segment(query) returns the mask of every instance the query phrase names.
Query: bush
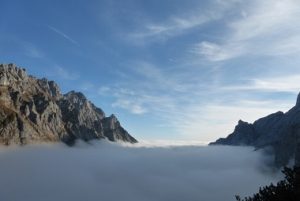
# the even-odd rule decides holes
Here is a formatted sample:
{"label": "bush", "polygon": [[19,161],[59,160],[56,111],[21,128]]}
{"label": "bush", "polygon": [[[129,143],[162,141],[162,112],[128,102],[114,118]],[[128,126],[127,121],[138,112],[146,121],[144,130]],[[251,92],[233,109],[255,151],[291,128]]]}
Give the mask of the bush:
{"label": "bush", "polygon": [[255,194],[251,197],[247,197],[243,199],[240,198],[240,196],[236,196],[236,200],[239,201],[300,201],[300,169],[299,167],[289,168],[285,167],[282,172],[283,172],[285,176],[284,180],[278,182],[277,185],[271,184],[268,186],[263,187],[259,189],[259,192]]}

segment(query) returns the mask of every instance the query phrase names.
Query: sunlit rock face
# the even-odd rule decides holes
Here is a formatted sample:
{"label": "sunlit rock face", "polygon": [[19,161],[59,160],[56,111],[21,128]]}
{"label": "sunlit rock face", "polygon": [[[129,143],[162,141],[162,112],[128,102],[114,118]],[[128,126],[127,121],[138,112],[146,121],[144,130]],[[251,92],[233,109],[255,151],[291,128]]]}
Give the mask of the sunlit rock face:
{"label": "sunlit rock face", "polygon": [[82,93],[72,91],[66,94],[61,94],[59,87],[54,81],[48,81],[46,78],[40,79],[27,75],[26,70],[19,68],[13,64],[0,64],[0,144],[22,144],[40,142],[49,142],[62,141],[71,145],[77,139],[81,139],[86,141],[94,139],[100,139],[107,138],[112,141],[120,140],[133,143],[137,142],[120,124],[118,120],[114,117],[115,121],[107,121],[113,117],[106,117],[104,112],[89,101]]}
{"label": "sunlit rock face", "polygon": [[300,164],[300,156],[299,152],[300,148],[299,138],[300,132],[300,95],[298,95],[297,102],[295,106],[285,113],[281,112],[277,112],[257,120],[252,124],[246,122],[240,121],[233,132],[226,138],[221,138],[210,144],[235,145],[244,145],[253,146],[259,149],[262,148],[270,148],[273,150],[275,157],[275,163],[280,166],[287,165],[290,161],[295,159],[295,163]]}

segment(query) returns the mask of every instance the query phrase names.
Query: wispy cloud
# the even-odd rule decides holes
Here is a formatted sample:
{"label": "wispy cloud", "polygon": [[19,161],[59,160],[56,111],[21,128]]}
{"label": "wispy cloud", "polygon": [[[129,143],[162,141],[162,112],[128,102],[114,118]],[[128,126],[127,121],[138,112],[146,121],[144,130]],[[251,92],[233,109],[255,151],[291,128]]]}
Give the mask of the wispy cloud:
{"label": "wispy cloud", "polygon": [[23,42],[23,46],[25,55],[26,55],[33,58],[43,58],[44,56],[44,55],[41,50],[38,49],[34,44],[27,42]]}
{"label": "wispy cloud", "polygon": [[196,53],[203,56],[212,61],[217,61],[226,60],[246,55],[269,56],[288,55],[298,53],[300,52],[300,39],[299,41],[300,28],[296,25],[300,18],[300,3],[296,0],[287,0],[283,1],[275,0],[260,1],[256,0],[244,4],[239,12],[240,17],[229,20],[223,41],[218,43],[206,41],[203,41],[195,45],[192,49],[197,49]]}
{"label": "wispy cloud", "polygon": [[137,101],[133,101],[125,98],[120,98],[112,104],[112,107],[116,107],[128,110],[132,113],[135,114],[143,114],[147,112],[147,109],[141,105],[142,104]]}
{"label": "wispy cloud", "polygon": [[68,41],[77,46],[80,46],[80,44],[69,36],[60,30],[52,26],[48,25],[47,27],[51,30],[59,35]]}
{"label": "wispy cloud", "polygon": [[274,0],[260,1],[256,0],[248,6],[244,8],[243,17],[228,24],[234,32],[233,38],[237,41],[243,41],[255,38],[259,38],[267,36],[271,36],[276,37],[276,35],[285,34],[291,33],[282,29],[283,27],[288,28],[293,28],[295,23],[297,23],[300,14],[299,11],[300,6],[298,0],[286,0],[282,1],[278,0]]}
{"label": "wispy cloud", "polygon": [[225,48],[222,46],[215,43],[206,41],[203,41],[198,44],[194,45],[191,49],[191,52],[196,54],[205,56],[208,60],[213,61],[221,61],[230,59],[238,56],[239,55],[243,54],[243,50],[244,51],[241,46],[229,45]]}
{"label": "wispy cloud", "polygon": [[[189,82],[185,81],[185,75],[178,76],[177,72],[172,72],[172,69],[168,70],[164,70],[148,62],[142,61],[137,62],[132,62],[126,70],[130,72],[125,75],[122,74],[124,82],[120,82],[113,86],[103,86],[99,88],[98,93],[100,95],[114,96],[115,101],[112,106],[124,109],[134,114],[143,114],[147,113],[156,114],[160,112],[164,113],[168,113],[168,110],[174,110],[176,104],[171,94],[183,94],[190,90],[192,86]],[[177,99],[178,100],[188,98],[186,97],[182,97]]]}
{"label": "wispy cloud", "polygon": [[60,77],[61,79],[68,80],[76,80],[80,77],[79,74],[75,73],[76,72],[71,72],[60,66],[56,66],[56,75]]}
{"label": "wispy cloud", "polygon": [[148,112],[144,105],[144,101],[139,97],[137,99],[137,95],[134,91],[117,86],[112,86],[110,87],[106,86],[102,86],[98,88],[97,93],[98,95],[103,96],[113,96],[116,100],[110,105],[114,108],[120,108],[129,111],[130,113],[139,115],[144,114]]}
{"label": "wispy cloud", "polygon": [[[221,82],[218,86],[212,86],[214,81],[203,83],[198,74],[193,70],[186,70],[185,74],[180,74],[178,69],[169,71],[161,68],[155,65],[145,62],[136,62],[135,65],[131,65],[129,72],[124,78],[125,82],[120,81],[117,85],[108,87],[101,87],[98,92],[102,95],[113,96],[115,100],[112,106],[124,109],[133,114],[144,115],[149,115],[155,118],[158,118],[161,124],[155,126],[172,128],[173,134],[178,139],[189,139],[191,140],[200,139],[204,141],[212,141],[221,136],[225,136],[231,132],[239,119],[251,122],[259,118],[279,110],[285,111],[293,106],[294,102],[290,102],[268,99],[261,100],[259,96],[248,94],[246,97],[243,92],[251,87],[253,91],[266,90],[291,92],[295,93],[297,84],[296,80],[300,80],[298,76],[292,77],[284,77],[276,79],[255,80],[251,80],[250,86],[231,85],[227,86]],[[284,82],[285,79],[290,79],[288,83]],[[170,139],[172,134],[168,134]]]}
{"label": "wispy cloud", "polygon": [[171,16],[160,23],[142,22],[140,26],[139,26],[137,30],[129,34],[129,38],[135,40],[141,40],[145,42],[147,41],[166,40],[175,36],[180,35],[199,27],[209,22],[217,20],[222,18],[226,11],[230,10],[238,1],[232,0],[226,1],[228,2],[218,0],[214,0],[209,3],[205,9],[201,8],[201,6],[194,8],[190,9],[189,12],[183,13],[179,13]]}
{"label": "wispy cloud", "polygon": [[79,88],[84,91],[87,91],[94,90],[95,87],[93,83],[89,82],[85,82],[81,84]]}
{"label": "wispy cloud", "polygon": [[257,91],[278,92],[284,92],[297,94],[300,90],[300,75],[295,74],[297,75],[288,75],[277,77],[254,79],[249,80],[247,84],[230,86],[226,86],[222,87],[222,89],[232,91],[245,91],[250,90]]}
{"label": "wispy cloud", "polygon": [[167,22],[160,24],[148,24],[141,30],[130,34],[130,38],[131,37],[135,39],[140,39],[153,38],[157,37],[161,39],[165,39],[182,33],[189,30],[199,26],[211,20],[217,16],[211,16],[211,17],[203,15],[199,15],[201,16],[193,16],[185,18],[178,17],[174,17],[170,18]]}

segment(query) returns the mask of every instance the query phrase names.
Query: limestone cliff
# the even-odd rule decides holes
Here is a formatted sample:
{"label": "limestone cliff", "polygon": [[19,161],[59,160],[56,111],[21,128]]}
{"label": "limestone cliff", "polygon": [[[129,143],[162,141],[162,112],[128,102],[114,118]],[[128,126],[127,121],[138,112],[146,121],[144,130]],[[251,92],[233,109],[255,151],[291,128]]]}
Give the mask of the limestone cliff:
{"label": "limestone cliff", "polygon": [[77,139],[88,141],[94,139],[101,139],[106,138],[111,141],[115,141],[119,140],[132,143],[137,142],[120,124],[114,115],[106,117],[104,112],[89,101],[82,93],[72,91],[66,94],[62,95],[58,86],[54,81],[48,81],[46,78],[40,79],[27,75],[26,70],[17,67],[13,64],[0,64],[0,144],[22,144],[40,142],[49,142],[62,141],[68,144],[72,144]]}

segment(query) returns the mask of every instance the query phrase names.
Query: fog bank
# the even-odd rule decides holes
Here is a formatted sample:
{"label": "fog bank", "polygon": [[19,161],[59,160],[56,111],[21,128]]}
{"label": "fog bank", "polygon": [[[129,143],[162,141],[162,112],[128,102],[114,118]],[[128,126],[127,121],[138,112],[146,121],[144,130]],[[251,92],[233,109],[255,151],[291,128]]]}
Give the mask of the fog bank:
{"label": "fog bank", "polygon": [[259,187],[278,180],[279,176],[270,172],[264,165],[263,161],[270,160],[258,152],[254,152],[252,148],[217,146],[172,146],[162,147],[124,146],[101,141],[87,145],[81,142],[74,147],[68,147],[62,144],[48,145],[32,145],[21,147],[0,147],[0,162],[1,166],[0,177],[0,200],[45,201],[100,201],[164,201],[168,200],[177,201],[224,201],[235,200],[234,195],[250,195],[257,191]]}

